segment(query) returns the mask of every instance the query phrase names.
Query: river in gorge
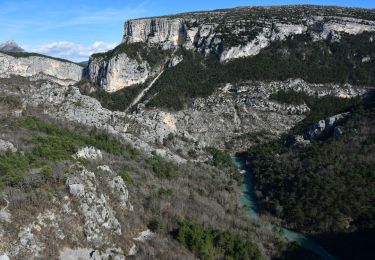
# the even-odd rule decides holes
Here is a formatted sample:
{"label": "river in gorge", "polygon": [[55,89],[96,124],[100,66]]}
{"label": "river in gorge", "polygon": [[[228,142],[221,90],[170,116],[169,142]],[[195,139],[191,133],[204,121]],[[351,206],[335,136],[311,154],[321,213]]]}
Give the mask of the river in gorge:
{"label": "river in gorge", "polygon": [[[244,156],[238,155],[233,158],[236,164],[244,176],[244,183],[242,186],[242,195],[240,199],[240,202],[246,209],[250,218],[256,221],[259,217],[255,197],[253,190],[253,175],[250,169],[246,165],[246,160]],[[289,242],[295,242],[303,248],[311,251],[323,258],[329,260],[338,259],[330,254],[321,246],[315,242],[315,241],[301,233],[296,232],[282,227],[276,226],[285,236]]]}

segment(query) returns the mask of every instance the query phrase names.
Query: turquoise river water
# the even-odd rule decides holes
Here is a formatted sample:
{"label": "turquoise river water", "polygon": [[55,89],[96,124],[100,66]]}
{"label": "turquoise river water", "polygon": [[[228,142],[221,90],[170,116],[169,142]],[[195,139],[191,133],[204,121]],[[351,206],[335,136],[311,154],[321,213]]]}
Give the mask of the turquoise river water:
{"label": "turquoise river water", "polygon": [[[242,156],[235,156],[233,159],[243,175],[245,179],[244,183],[242,186],[242,194],[240,202],[248,210],[248,214],[250,218],[256,221],[258,218],[258,211],[256,203],[255,196],[253,192],[253,175],[250,169],[246,165],[246,159]],[[289,242],[295,242],[303,248],[311,251],[318,255],[324,259],[331,260],[338,259],[330,254],[321,246],[315,242],[315,241],[301,233],[295,232],[282,227],[275,227],[279,228]]]}

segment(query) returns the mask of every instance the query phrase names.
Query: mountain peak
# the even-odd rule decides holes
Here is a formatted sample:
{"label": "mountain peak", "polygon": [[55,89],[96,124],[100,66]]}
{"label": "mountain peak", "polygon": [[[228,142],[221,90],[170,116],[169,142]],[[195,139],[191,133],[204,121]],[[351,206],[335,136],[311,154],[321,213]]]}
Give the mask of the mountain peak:
{"label": "mountain peak", "polygon": [[0,51],[11,52],[24,52],[24,48],[23,50],[14,40],[10,40],[2,43],[0,43]]}

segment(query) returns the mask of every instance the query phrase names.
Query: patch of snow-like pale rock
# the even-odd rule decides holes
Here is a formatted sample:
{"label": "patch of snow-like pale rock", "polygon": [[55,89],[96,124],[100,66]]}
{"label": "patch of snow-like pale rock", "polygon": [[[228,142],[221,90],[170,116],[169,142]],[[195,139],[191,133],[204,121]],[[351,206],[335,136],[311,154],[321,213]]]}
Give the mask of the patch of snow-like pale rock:
{"label": "patch of snow-like pale rock", "polygon": [[168,62],[167,67],[170,68],[174,67],[176,66],[183,61],[183,56],[175,56]]}
{"label": "patch of snow-like pale rock", "polygon": [[366,63],[371,61],[371,57],[369,56],[365,56],[367,57],[363,57],[361,61],[363,62],[361,63]]}
{"label": "patch of snow-like pale rock", "polygon": [[76,155],[75,153],[75,158],[82,159],[93,160],[91,161],[100,160],[103,158],[102,152],[99,150],[93,147],[85,147],[77,151]]}
{"label": "patch of snow-like pale rock", "polygon": [[0,254],[0,260],[10,260],[9,256],[6,254]]}
{"label": "patch of snow-like pale rock", "polygon": [[102,170],[100,171],[111,173],[111,174],[115,174],[112,170],[108,165],[100,165],[102,166],[98,166],[97,169]]}
{"label": "patch of snow-like pale rock", "polygon": [[7,222],[11,222],[11,215],[7,209],[8,209],[9,205],[9,201],[4,197],[3,199],[6,203],[6,206],[0,210],[0,222],[2,221]]}
{"label": "patch of snow-like pale rock", "polygon": [[289,37],[289,36],[302,34],[307,31],[307,27],[302,25],[294,24],[286,24],[276,23],[272,32],[268,25],[265,25],[262,32],[257,35],[255,39],[243,46],[241,45],[237,46],[224,50],[221,56],[221,61],[226,61],[234,59],[252,56],[259,55],[260,51],[269,46],[271,42],[276,41],[282,41]]}
{"label": "patch of snow-like pale rock", "polygon": [[127,256],[133,256],[137,254],[137,247],[134,243],[128,252]]}
{"label": "patch of snow-like pale rock", "polygon": [[151,239],[155,236],[155,232],[154,234],[151,230],[147,229],[147,230],[141,232],[141,234],[140,232],[136,238],[134,238],[135,241],[144,242]]}
{"label": "patch of snow-like pale rock", "polygon": [[42,79],[47,79],[55,82],[62,85],[70,85],[82,80],[83,68],[76,64],[70,62],[66,62],[57,60],[46,57],[35,56],[23,57],[14,57],[8,54],[0,53],[0,78],[8,78],[13,75],[16,76],[28,77],[35,80]]}
{"label": "patch of snow-like pale rock", "polygon": [[270,30],[266,29],[261,34],[257,35],[257,37],[253,40],[244,46],[239,46],[233,47],[224,51],[221,56],[219,60],[224,61],[245,57],[254,56],[260,53],[261,50],[269,46],[270,42],[269,37],[266,35],[270,32],[268,31]]}
{"label": "patch of snow-like pale rock", "polygon": [[270,40],[273,41],[281,41],[285,40],[290,36],[295,35],[299,35],[304,33],[307,31],[307,27],[303,25],[297,24],[285,24],[277,23],[274,25],[274,29],[273,31]]}
{"label": "patch of snow-like pale rock", "polygon": [[0,154],[7,152],[11,152],[13,153],[17,152],[17,150],[11,142],[0,139]]}

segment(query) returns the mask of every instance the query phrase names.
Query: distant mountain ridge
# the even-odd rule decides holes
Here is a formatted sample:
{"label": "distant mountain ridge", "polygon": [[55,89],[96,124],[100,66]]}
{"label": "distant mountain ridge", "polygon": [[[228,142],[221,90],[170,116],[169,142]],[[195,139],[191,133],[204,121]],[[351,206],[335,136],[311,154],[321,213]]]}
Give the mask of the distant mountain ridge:
{"label": "distant mountain ridge", "polygon": [[14,40],[10,40],[2,43],[0,43],[0,51],[7,52],[24,52],[25,50],[18,45]]}

